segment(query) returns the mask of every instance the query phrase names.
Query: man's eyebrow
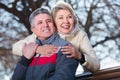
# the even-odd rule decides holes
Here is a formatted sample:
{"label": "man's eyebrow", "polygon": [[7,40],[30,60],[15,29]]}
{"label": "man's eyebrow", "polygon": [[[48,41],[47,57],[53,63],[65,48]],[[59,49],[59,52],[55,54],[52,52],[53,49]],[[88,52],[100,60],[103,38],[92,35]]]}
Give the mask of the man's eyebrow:
{"label": "man's eyebrow", "polygon": [[48,19],[46,20],[51,20],[52,22],[52,19]]}

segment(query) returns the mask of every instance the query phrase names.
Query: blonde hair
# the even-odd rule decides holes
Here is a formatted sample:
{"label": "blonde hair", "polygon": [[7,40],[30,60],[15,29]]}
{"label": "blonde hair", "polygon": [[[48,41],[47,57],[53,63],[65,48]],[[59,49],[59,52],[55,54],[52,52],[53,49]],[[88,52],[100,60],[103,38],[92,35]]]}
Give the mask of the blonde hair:
{"label": "blonde hair", "polygon": [[77,23],[78,23],[78,20],[76,15],[74,11],[73,10],[72,6],[68,3],[61,1],[59,1],[53,6],[52,11],[52,16],[55,22],[55,19],[56,15],[59,10],[66,10],[70,11],[70,12],[74,17],[74,22]]}

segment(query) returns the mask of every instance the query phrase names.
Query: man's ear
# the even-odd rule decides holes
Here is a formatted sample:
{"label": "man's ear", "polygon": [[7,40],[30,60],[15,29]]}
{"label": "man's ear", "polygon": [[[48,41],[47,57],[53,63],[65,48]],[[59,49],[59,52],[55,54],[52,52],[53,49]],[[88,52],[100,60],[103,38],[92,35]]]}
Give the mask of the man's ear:
{"label": "man's ear", "polygon": [[34,27],[31,27],[31,31],[34,32]]}

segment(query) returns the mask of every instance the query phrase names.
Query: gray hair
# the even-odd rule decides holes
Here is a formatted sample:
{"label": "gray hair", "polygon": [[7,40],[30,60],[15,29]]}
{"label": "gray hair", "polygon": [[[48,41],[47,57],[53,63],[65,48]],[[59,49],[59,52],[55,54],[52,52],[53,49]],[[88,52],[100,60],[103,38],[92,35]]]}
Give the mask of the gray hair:
{"label": "gray hair", "polygon": [[51,13],[51,11],[47,9],[43,8],[38,8],[32,12],[29,18],[29,20],[31,27],[34,26],[34,17],[39,14],[49,14],[47,15],[52,16]]}

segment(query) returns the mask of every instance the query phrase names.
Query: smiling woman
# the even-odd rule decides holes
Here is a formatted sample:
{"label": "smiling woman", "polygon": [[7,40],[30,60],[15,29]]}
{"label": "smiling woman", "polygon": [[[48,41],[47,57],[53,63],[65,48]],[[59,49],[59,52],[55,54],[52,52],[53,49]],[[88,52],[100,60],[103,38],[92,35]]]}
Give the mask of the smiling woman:
{"label": "smiling woman", "polygon": [[60,31],[58,32],[61,32],[65,34],[69,34],[74,28],[74,24],[75,22],[74,21],[74,17],[70,12],[69,10],[62,9],[58,11],[57,12],[55,18],[55,22],[58,30]]}
{"label": "smiling woman", "polygon": [[[61,48],[62,54],[67,55],[65,56],[69,59],[70,58],[74,59],[73,58],[79,61],[80,65],[80,66],[84,67],[84,71],[96,72],[100,68],[100,64],[98,59],[93,48],[92,49],[92,45],[91,45],[87,35],[85,31],[81,28],[78,22],[78,18],[76,16],[75,12],[73,10],[72,6],[68,3],[62,1],[58,1],[54,6],[52,9],[52,15],[55,25],[55,26],[57,30],[57,32],[61,38],[65,40],[70,42],[72,44],[70,44],[66,46],[61,46]],[[34,42],[33,38],[34,39],[36,39],[36,35],[34,34],[33,34],[29,36],[25,39],[17,42],[13,45],[13,54],[23,55],[22,54],[22,49],[24,44],[29,42],[28,41],[28,40],[32,42]],[[53,53],[56,52],[53,47],[55,46],[50,46],[52,47],[51,49],[49,45],[49,48],[45,46],[38,46],[36,50],[36,53],[41,54],[48,55]],[[37,34],[41,32],[37,31],[39,32],[36,34],[40,35],[41,34]],[[44,23],[46,25],[47,25],[45,21]],[[19,48],[18,46],[19,44]]]}

